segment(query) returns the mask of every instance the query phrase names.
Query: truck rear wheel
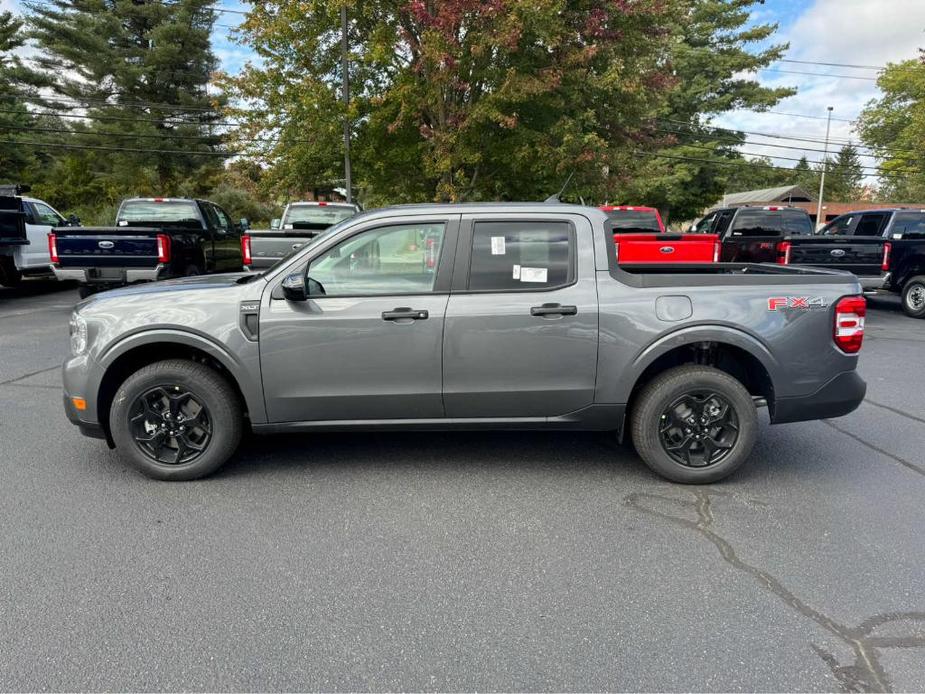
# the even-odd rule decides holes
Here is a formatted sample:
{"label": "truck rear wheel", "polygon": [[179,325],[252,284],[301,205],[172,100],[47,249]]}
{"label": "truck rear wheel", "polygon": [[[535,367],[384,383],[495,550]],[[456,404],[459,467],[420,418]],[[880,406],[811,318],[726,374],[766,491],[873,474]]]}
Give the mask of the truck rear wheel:
{"label": "truck rear wheel", "polygon": [[689,484],[701,484],[715,482],[733,473],[749,456],[757,436],[757,413],[752,397],[740,382],[723,371],[708,366],[690,365],[673,368],[660,374],[643,388],[631,414],[631,434],[636,449],[643,461],[654,471],[672,481]]}
{"label": "truck rear wheel", "polygon": [[901,298],[904,312],[908,315],[915,318],[925,318],[925,275],[921,275],[910,278],[903,287]]}
{"label": "truck rear wheel", "polygon": [[20,270],[16,268],[14,260],[12,256],[0,256],[0,285],[7,287],[15,287],[20,285],[22,280],[22,274]]}
{"label": "truck rear wheel", "polygon": [[243,429],[242,409],[237,394],[225,378],[207,366],[185,359],[171,359],[148,365],[131,375],[118,389],[110,413],[110,432],[119,452],[130,464],[148,477],[161,480],[192,480],[208,475],[224,464],[237,448]]}

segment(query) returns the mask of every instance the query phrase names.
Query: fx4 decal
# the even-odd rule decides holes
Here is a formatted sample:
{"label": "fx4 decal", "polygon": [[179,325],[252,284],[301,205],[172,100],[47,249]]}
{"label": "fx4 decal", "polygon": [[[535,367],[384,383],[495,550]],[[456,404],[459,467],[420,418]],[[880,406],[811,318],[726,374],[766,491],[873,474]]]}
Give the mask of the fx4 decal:
{"label": "fx4 decal", "polygon": [[783,309],[821,309],[827,306],[825,298],[821,297],[802,297],[790,296],[788,297],[772,297],[768,298],[768,311],[777,311]]}

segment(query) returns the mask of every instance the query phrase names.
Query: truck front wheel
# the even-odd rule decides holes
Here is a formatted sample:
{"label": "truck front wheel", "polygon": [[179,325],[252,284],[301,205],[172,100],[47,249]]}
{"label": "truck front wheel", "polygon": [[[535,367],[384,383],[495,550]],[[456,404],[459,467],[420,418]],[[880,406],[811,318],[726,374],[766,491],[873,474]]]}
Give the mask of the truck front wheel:
{"label": "truck front wheel", "polygon": [[925,275],[921,275],[910,278],[903,287],[902,294],[902,306],[905,313],[910,316],[916,318],[925,318]]}
{"label": "truck front wheel", "polygon": [[690,365],[673,368],[658,375],[644,387],[637,399],[631,415],[631,434],[636,449],[643,461],[654,471],[672,481],[689,484],[701,484],[715,482],[733,473],[749,456],[757,436],[757,413],[752,397],[740,382],[723,371],[708,366]]}
{"label": "truck front wheel", "polygon": [[134,467],[147,476],[161,480],[192,480],[208,475],[223,465],[236,449],[242,435],[243,423],[242,409],[236,392],[223,376],[205,365],[184,359],[172,359],[151,364],[133,373],[118,389],[110,411],[110,432],[120,454]]}
{"label": "truck front wheel", "polygon": [[0,256],[0,285],[8,287],[15,287],[20,285],[22,280],[22,273],[16,266],[12,256]]}

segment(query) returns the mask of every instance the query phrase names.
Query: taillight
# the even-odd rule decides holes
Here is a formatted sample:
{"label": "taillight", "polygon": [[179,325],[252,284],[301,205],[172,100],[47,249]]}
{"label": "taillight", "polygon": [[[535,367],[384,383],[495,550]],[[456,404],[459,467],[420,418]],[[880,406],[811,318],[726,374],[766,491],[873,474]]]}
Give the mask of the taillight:
{"label": "taillight", "polygon": [[171,249],[170,240],[169,236],[162,234],[158,234],[156,238],[157,242],[157,247],[158,263],[165,264],[170,261]]}
{"label": "taillight", "polygon": [[861,349],[864,333],[864,327],[866,312],[866,299],[862,296],[849,296],[841,298],[835,305],[834,342],[843,351],[850,354],[858,353]]}
{"label": "taillight", "polygon": [[889,271],[890,260],[892,245],[889,241],[884,244],[881,268],[882,271]]}
{"label": "taillight", "polygon": [[713,263],[716,263],[720,262],[721,252],[721,244],[718,240],[714,244]]}
{"label": "taillight", "polygon": [[48,247],[50,259],[51,263],[58,264],[60,260],[57,250],[56,241],[56,234],[52,233],[48,233]]}
{"label": "taillight", "polygon": [[782,241],[777,244],[777,264],[786,265],[790,265],[791,253],[791,243],[787,241]]}
{"label": "taillight", "polygon": [[247,266],[252,265],[251,238],[249,235],[241,235],[241,247],[243,259],[243,264]]}

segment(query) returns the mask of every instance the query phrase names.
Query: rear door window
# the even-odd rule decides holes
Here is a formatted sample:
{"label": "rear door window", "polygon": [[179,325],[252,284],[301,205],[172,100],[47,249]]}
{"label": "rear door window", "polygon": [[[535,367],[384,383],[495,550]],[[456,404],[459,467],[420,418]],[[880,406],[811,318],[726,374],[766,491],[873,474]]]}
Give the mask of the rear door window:
{"label": "rear door window", "polygon": [[899,212],[895,214],[894,222],[891,232],[894,236],[898,234],[902,237],[925,237],[925,212],[914,211],[908,212]]}
{"label": "rear door window", "polygon": [[861,215],[853,235],[856,236],[880,236],[882,232],[889,215],[888,213],[867,213]]}
{"label": "rear door window", "polygon": [[34,209],[35,213],[36,224],[55,226],[59,226],[64,223],[64,219],[49,206],[43,203],[33,201],[32,205]]}
{"label": "rear door window", "polygon": [[526,221],[498,222],[475,222],[473,233],[468,289],[478,291],[517,291],[544,290],[564,286],[574,281],[575,235],[571,224],[563,221]]}

